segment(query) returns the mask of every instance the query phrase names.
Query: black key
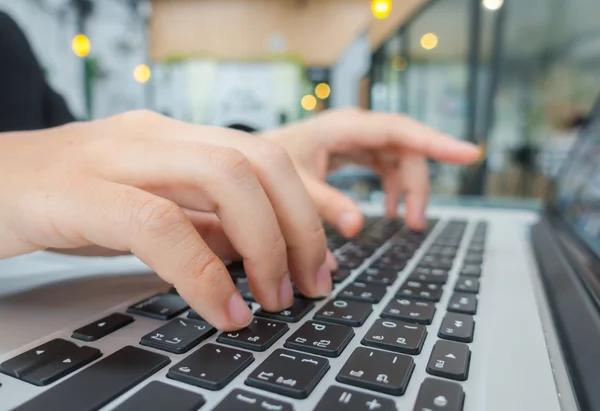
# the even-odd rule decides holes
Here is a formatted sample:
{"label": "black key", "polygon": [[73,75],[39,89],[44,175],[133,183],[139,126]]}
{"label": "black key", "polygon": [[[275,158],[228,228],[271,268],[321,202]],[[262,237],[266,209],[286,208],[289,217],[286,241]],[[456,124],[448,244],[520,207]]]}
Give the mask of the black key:
{"label": "black key", "polygon": [[15,409],[21,411],[55,410],[68,411],[96,410],[107,404],[167,365],[171,361],[168,357],[135,347],[127,346],[60,383],[43,392],[28,402]]}
{"label": "black key", "polygon": [[167,377],[178,381],[211,390],[219,390],[223,388],[245,369],[255,360],[251,353],[233,348],[225,347],[209,343],[204,345],[180,362],[169,369]]}
{"label": "black key", "polygon": [[347,326],[312,321],[308,321],[300,326],[287,340],[284,345],[287,348],[298,350],[330,357],[338,357],[354,336],[354,332],[352,328]]}
{"label": "black key", "polygon": [[331,386],[318,403],[314,411],[371,411],[398,411],[393,400],[379,396],[365,393],[338,386]]}
{"label": "black key", "polygon": [[470,264],[477,265],[481,265],[483,261],[483,258],[481,254],[472,253],[468,253],[465,257],[464,259],[464,263],[467,264],[472,265]]}
{"label": "black key", "polygon": [[372,311],[372,306],[367,303],[363,303],[355,301],[348,301],[338,299],[334,300],[331,300],[321,308],[315,315],[314,319],[356,327],[361,326],[366,320]]}
{"label": "black key", "polygon": [[477,311],[477,303],[478,303],[476,295],[472,294],[455,292],[452,296],[448,305],[448,311],[450,311],[459,313],[475,315]]}
{"label": "black key", "polygon": [[129,324],[134,321],[133,317],[124,314],[114,313],[99,320],[89,324],[74,331],[71,337],[77,339],[84,341],[95,341]]}
{"label": "black key", "polygon": [[467,380],[471,353],[468,345],[451,341],[439,340],[435,344],[431,355],[428,362],[426,370],[429,374],[444,377],[461,381]]}
{"label": "black key", "polygon": [[425,283],[414,281],[408,281],[400,287],[396,295],[399,298],[411,298],[430,301],[438,302],[441,298],[443,290],[441,284]]}
{"label": "black key", "polygon": [[77,349],[77,345],[69,341],[61,339],[54,339],[3,362],[0,365],[0,372],[18,378],[22,378],[25,374],[33,369],[44,365],[60,357],[62,352],[72,352]]}
{"label": "black key", "polygon": [[435,304],[431,302],[408,299],[399,299],[397,298],[390,301],[381,314],[382,317],[403,320],[423,324],[431,324],[435,311]]}
{"label": "black key", "polygon": [[384,286],[369,284],[358,282],[353,282],[340,291],[337,296],[338,299],[353,300],[371,303],[378,303],[385,295],[387,290]]}
{"label": "black key", "polygon": [[420,267],[429,268],[435,268],[450,271],[453,265],[453,259],[445,258],[435,258],[437,259],[427,261],[425,260],[420,262],[419,265]]}
{"label": "black key", "polygon": [[470,293],[478,293],[480,288],[480,283],[478,278],[470,277],[466,277],[460,276],[455,286],[455,291]]}
{"label": "black key", "polygon": [[229,332],[224,332],[220,334],[217,340],[219,342],[255,351],[265,351],[286,332],[289,328],[287,324],[271,320],[255,318],[249,326],[241,330]]}
{"label": "black key", "polygon": [[330,367],[328,360],[324,358],[282,349],[277,349],[258,367],[251,373],[245,383],[250,386],[294,398],[302,399],[308,397],[314,388],[326,373]]}
{"label": "black key", "polygon": [[128,308],[127,312],[129,313],[161,320],[169,320],[173,318],[189,308],[188,304],[178,295],[167,293],[161,293],[153,296]]}
{"label": "black key", "polygon": [[255,300],[250,290],[247,278],[241,278],[243,279],[238,279],[236,283],[236,287],[239,293],[240,293],[244,300],[251,302],[255,302]]}
{"label": "black key", "polygon": [[140,344],[166,351],[178,354],[185,353],[216,332],[216,329],[206,322],[197,320],[177,318],[142,337]]}
{"label": "black key", "polygon": [[479,252],[479,253],[483,252],[485,248],[484,244],[478,243],[473,243],[469,245],[468,252]]}
{"label": "black key", "polygon": [[170,288],[168,292],[172,294],[179,295],[179,294],[176,288],[175,287],[171,287],[173,288]]}
{"label": "black key", "polygon": [[293,286],[294,295],[295,297],[304,299],[316,301],[318,300],[322,300],[325,298],[324,296],[310,297],[303,295],[301,291],[297,288],[295,284]]}
{"label": "black key", "polygon": [[462,387],[457,383],[431,378],[426,378],[421,385],[413,411],[462,411],[463,409],[465,396]]}
{"label": "black key", "polygon": [[44,386],[50,384],[88,364],[101,356],[101,352],[97,349],[85,346],[80,347],[69,341],[59,339],[55,339],[4,362],[0,366],[0,371],[4,373],[38,386]]}
{"label": "black key", "polygon": [[411,274],[408,278],[409,281],[425,282],[432,283],[441,284],[445,284],[448,278],[448,272],[447,270],[427,268],[423,267],[417,267]]}
{"label": "black key", "polygon": [[472,265],[464,265],[460,273],[461,276],[465,276],[480,277],[482,273],[481,266],[479,265],[474,265],[470,264]]}
{"label": "black key", "polygon": [[406,265],[406,261],[392,256],[386,256],[382,256],[370,265],[373,268],[392,270],[399,271],[403,270]]}
{"label": "black key", "polygon": [[288,403],[263,396],[246,390],[239,389],[235,389],[211,411],[295,411],[292,405]]}
{"label": "black key", "polygon": [[205,401],[201,395],[185,390],[157,381],[152,381],[147,385],[120,405],[116,407],[113,411],[162,411],[166,410],[173,411],[195,411],[203,405]]}
{"label": "black key", "polygon": [[342,255],[341,255],[337,257],[338,262],[338,266],[344,269],[350,270],[355,269],[361,266],[364,261],[364,258],[354,257],[346,257]]}
{"label": "black key", "polygon": [[282,311],[274,313],[268,312],[261,308],[254,314],[257,316],[274,319],[287,322],[297,322],[301,320],[308,312],[314,308],[314,303],[309,300],[301,298],[295,298],[292,307],[286,309]]}
{"label": "black key", "polygon": [[368,331],[362,341],[362,345],[373,346],[397,352],[412,354],[419,354],[423,346],[427,333],[425,326],[417,324],[412,324],[397,320],[383,319],[377,319]]}
{"label": "black key", "polygon": [[384,285],[385,286],[393,284],[396,280],[398,276],[398,271],[394,270],[382,269],[368,267],[357,279],[359,281],[368,284]]}
{"label": "black key", "polygon": [[72,352],[64,352],[52,361],[41,366],[33,369],[25,373],[22,379],[25,381],[38,386],[44,386],[50,384],[67,375],[79,369],[100,357],[102,354],[98,349],[85,346],[75,348]]}
{"label": "black key", "polygon": [[405,355],[370,349],[358,346],[346,362],[337,376],[336,380],[343,383],[396,396],[402,396],[405,392],[415,367],[413,358]]}
{"label": "black key", "polygon": [[339,268],[338,269],[332,272],[332,279],[333,283],[340,283],[347,279],[351,273],[351,269]]}
{"label": "black key", "polygon": [[473,341],[475,323],[472,316],[461,314],[452,313],[448,312],[445,316],[439,329],[438,336],[445,339],[468,343]]}

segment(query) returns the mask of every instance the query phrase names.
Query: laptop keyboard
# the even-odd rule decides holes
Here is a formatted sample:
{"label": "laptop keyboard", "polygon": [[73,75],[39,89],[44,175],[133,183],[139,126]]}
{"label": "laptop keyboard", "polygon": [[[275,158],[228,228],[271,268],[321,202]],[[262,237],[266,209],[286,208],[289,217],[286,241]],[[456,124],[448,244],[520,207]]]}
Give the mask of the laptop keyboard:
{"label": "laptop keyboard", "polygon": [[[486,223],[476,223],[468,240],[464,238],[469,224],[462,220],[430,221],[425,232],[411,232],[398,220],[367,217],[364,230],[354,239],[346,240],[327,227],[328,243],[338,259],[339,269],[333,273],[334,289],[329,298],[317,300],[306,299],[297,292],[293,306],[278,313],[266,312],[255,303],[240,265],[229,267],[236,286],[256,314],[248,328],[234,332],[219,332],[195,313],[173,289],[151,296],[121,312],[114,312],[72,331],[71,340],[57,338],[6,360],[0,364],[0,372],[35,386],[54,385],[20,405],[16,410],[97,410],[107,405],[162,370],[167,369],[166,379],[152,381],[110,410],[195,410],[199,409],[259,411],[305,410],[303,399],[309,398],[317,386],[323,385],[315,410],[337,411],[362,410],[377,411],[398,410],[394,398],[404,395],[409,386],[418,385],[418,393],[413,403],[413,411],[462,411],[467,400],[460,382],[468,379],[474,335],[486,234]],[[97,341],[119,337],[120,332],[142,317],[156,326],[135,340],[123,340],[120,349],[106,354],[92,345]],[[416,367],[425,365],[428,378],[412,378]],[[215,403],[208,396],[208,391],[229,391]],[[437,316],[442,317],[440,329],[433,329],[432,323]],[[430,234],[435,235],[424,251],[420,247]],[[424,350],[425,341],[435,339],[432,349]],[[450,294],[448,305],[439,303],[446,294]],[[422,356],[428,359],[416,365],[415,359]],[[418,251],[420,256],[414,265],[414,256]],[[343,362],[331,360],[343,357]]]}

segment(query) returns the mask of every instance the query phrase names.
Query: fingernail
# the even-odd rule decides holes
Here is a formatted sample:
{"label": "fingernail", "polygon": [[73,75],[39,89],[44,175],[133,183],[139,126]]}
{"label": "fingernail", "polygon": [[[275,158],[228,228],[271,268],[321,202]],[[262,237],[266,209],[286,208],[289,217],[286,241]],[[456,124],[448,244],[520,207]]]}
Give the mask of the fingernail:
{"label": "fingernail", "polygon": [[248,306],[243,299],[238,293],[234,293],[230,299],[228,305],[228,310],[230,318],[234,325],[235,326],[241,328],[247,326],[251,322],[252,318],[252,314]]}
{"label": "fingernail", "polygon": [[338,218],[337,224],[338,230],[343,232],[353,228],[358,222],[358,218],[354,212],[346,211],[341,214]]}
{"label": "fingernail", "polygon": [[283,308],[290,308],[293,304],[293,294],[294,294],[291,281],[289,276],[290,275],[286,274],[280,285],[279,292],[279,301]]}
{"label": "fingernail", "polygon": [[316,280],[317,290],[320,296],[326,296],[330,294],[332,287],[332,283],[331,272],[326,263],[317,271]]}

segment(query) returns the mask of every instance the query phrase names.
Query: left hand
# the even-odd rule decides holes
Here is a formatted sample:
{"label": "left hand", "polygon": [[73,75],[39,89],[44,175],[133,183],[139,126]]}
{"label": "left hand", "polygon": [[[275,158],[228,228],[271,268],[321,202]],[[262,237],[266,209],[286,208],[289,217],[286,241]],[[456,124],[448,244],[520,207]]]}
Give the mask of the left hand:
{"label": "left hand", "polygon": [[395,219],[399,200],[404,196],[406,207],[406,224],[413,229],[424,229],[426,222],[424,214],[430,187],[426,158],[457,164],[473,163],[480,155],[478,148],[472,144],[454,139],[402,115],[362,111],[358,109],[342,109],[329,111],[302,122],[264,133],[263,137],[281,144],[291,157],[321,216],[343,234],[349,236],[356,235],[362,226],[362,215],[357,205],[349,198],[324,182],[329,172],[347,163],[353,163],[367,166],[382,177],[386,198],[385,202],[386,214]]}

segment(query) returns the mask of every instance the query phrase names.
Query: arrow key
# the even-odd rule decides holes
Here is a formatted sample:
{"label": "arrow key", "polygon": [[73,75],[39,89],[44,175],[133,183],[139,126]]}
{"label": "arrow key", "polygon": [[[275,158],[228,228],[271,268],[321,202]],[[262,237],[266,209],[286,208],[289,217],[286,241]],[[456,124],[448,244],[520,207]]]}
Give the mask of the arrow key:
{"label": "arrow key", "polygon": [[427,373],[434,375],[461,381],[467,380],[471,353],[468,345],[449,341],[439,340],[435,344],[427,365]]}
{"label": "arrow key", "polygon": [[474,333],[475,323],[472,316],[468,315],[448,312],[444,318],[440,327],[438,334],[439,337],[449,340],[468,343],[472,342]]}
{"label": "arrow key", "polygon": [[462,411],[465,397],[462,387],[457,383],[430,378],[426,378],[421,385],[413,411]]}
{"label": "arrow key", "polygon": [[134,321],[133,317],[119,313],[113,313],[113,314],[91,323],[74,331],[71,337],[77,339],[84,341],[95,341],[107,335],[112,333]]}

